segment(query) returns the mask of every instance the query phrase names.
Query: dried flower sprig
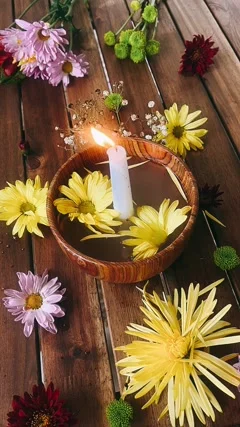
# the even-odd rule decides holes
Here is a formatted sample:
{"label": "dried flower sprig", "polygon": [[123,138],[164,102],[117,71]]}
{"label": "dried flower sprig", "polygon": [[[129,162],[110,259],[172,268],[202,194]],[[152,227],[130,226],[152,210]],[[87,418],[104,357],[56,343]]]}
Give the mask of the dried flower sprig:
{"label": "dried flower sprig", "polygon": [[41,237],[44,237],[41,230],[39,229],[38,224],[49,225],[46,212],[46,202],[48,187],[48,183],[46,183],[44,187],[41,187],[41,181],[39,176],[37,174],[35,181],[28,179],[25,184],[17,179],[15,185],[8,183],[8,187],[6,187],[0,191],[0,221],[5,221],[7,226],[16,221],[12,231],[13,235],[17,234],[20,239],[23,235],[26,228],[29,233],[33,233]]}
{"label": "dried flower sprig", "polygon": [[[216,294],[216,288],[223,280],[223,278],[201,290],[199,285],[190,284],[187,293],[182,288],[180,293],[175,288],[173,300],[170,296],[163,300],[154,292],[150,294],[143,290],[143,306],[141,310],[145,316],[144,322],[146,326],[131,324],[126,333],[138,338],[126,345],[118,347],[117,350],[125,353],[127,357],[117,362],[117,366],[123,369],[119,372],[130,379],[128,386],[123,393],[123,398],[133,393],[137,399],[152,391],[152,395],[142,409],[158,403],[165,388],[168,388],[168,403],[160,415],[159,420],[169,412],[171,425],[176,426],[176,418],[182,426],[186,417],[190,427],[194,427],[194,413],[204,425],[206,416],[210,416],[213,421],[215,420],[214,408],[222,413],[220,405],[204,380],[207,379],[223,392],[234,399],[235,395],[222,381],[226,382],[238,388],[240,382],[240,373],[233,367],[224,361],[237,357],[237,354],[231,354],[222,359],[211,354],[214,346],[231,344],[240,342],[240,330],[234,327],[222,319],[231,307],[230,303],[214,315],[214,310],[217,303]],[[201,298],[207,293],[207,298]]]}
{"label": "dried flower sprig", "polygon": [[13,396],[12,406],[13,410],[7,414],[8,418],[8,427],[26,427],[27,425],[32,426],[77,426],[77,421],[71,412],[67,408],[64,401],[60,399],[60,393],[58,389],[54,389],[52,381],[46,388],[43,384],[39,385],[34,385],[32,389],[32,394],[25,392],[23,397],[16,395]]}
{"label": "dried flower sprig", "polygon": [[[152,56],[158,54],[160,49],[160,43],[154,39],[158,22],[158,11],[157,7],[159,2],[155,0],[141,0],[137,1],[132,1],[130,5],[132,11],[124,23],[117,32],[109,31],[103,35],[105,44],[111,47],[114,47],[115,54],[118,59],[122,60],[129,58],[135,63],[143,62],[147,56]],[[125,28],[129,22],[139,11],[140,13],[139,19],[136,21],[134,29],[129,29],[125,30]]]}
{"label": "dried flower sprig", "polygon": [[187,74],[197,74],[203,76],[208,69],[210,65],[214,63],[213,58],[218,52],[219,48],[213,48],[214,43],[211,39],[211,37],[205,39],[203,35],[195,35],[191,41],[185,41],[185,51],[182,57],[181,61],[181,65],[178,73]]}
{"label": "dried flower sprig", "polygon": [[109,427],[129,427],[131,426],[131,422],[133,419],[133,409],[131,405],[125,401],[121,399],[117,400],[115,400],[110,403],[107,407],[106,412],[107,418],[109,425]]}
{"label": "dried flower sprig", "polygon": [[33,330],[35,319],[39,325],[49,332],[54,334],[57,333],[57,329],[54,323],[54,317],[63,317],[65,313],[57,303],[61,301],[66,289],[61,289],[60,291],[61,284],[56,277],[48,281],[48,275],[46,270],[42,276],[35,275],[29,271],[27,275],[21,272],[17,273],[19,286],[21,290],[6,289],[4,292],[6,296],[3,300],[4,305],[13,316],[17,316],[14,321],[21,321],[24,326],[24,336],[29,337]]}

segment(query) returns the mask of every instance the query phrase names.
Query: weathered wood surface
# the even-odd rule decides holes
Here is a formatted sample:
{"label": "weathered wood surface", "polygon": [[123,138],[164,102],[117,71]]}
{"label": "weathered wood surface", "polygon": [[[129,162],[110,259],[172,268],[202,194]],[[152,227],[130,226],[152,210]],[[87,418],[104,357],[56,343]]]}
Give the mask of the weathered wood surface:
{"label": "weathered wood surface", "polygon": [[[232,146],[239,146],[236,103],[239,80],[235,66],[237,57],[223,33],[237,50],[234,26],[224,24],[222,14],[217,16],[216,5],[222,6],[221,0],[200,0],[180,2],[173,0],[168,0],[168,6],[162,5],[158,35],[161,45],[161,54],[149,62],[155,79],[155,83],[146,64],[135,65],[129,61],[117,61],[112,50],[103,44],[103,35],[106,30],[119,28],[128,13],[125,1],[101,0],[90,0],[89,4],[110,82],[124,81],[125,95],[130,105],[121,113],[121,119],[126,120],[133,112],[143,117],[147,110],[147,102],[153,99],[161,112],[164,108],[156,88],[156,83],[166,108],[176,101],[179,105],[187,103],[192,111],[199,109],[209,118],[207,125],[209,133],[205,139],[205,150],[200,153],[190,153],[186,160],[201,186],[207,181],[211,186],[219,182],[224,193],[224,205],[215,213],[227,226],[227,230],[210,222],[218,245],[231,244],[240,252],[238,218],[240,213],[239,196],[239,163]],[[102,320],[98,290],[95,280],[83,274],[75,264],[69,262],[59,248],[50,231],[45,229],[45,239],[33,238],[33,254],[29,253],[28,239],[19,241],[11,239],[11,230],[0,224],[5,247],[0,255],[9,269],[3,269],[0,287],[13,287],[16,282],[15,271],[26,271],[29,267],[29,260],[33,259],[35,271],[41,273],[47,266],[52,277],[57,275],[67,290],[65,303],[66,316],[57,323],[59,331],[56,337],[41,331],[40,339],[43,361],[43,372],[46,383],[53,379],[71,408],[79,413],[79,427],[107,426],[104,407],[112,400],[114,393]],[[38,173],[44,182],[51,179],[56,171],[69,156],[68,152],[56,146],[61,142],[54,126],[66,127],[68,123],[65,108],[65,97],[62,88],[53,88],[43,82],[28,80],[21,86],[26,137],[35,153],[27,161],[27,175],[34,178]],[[12,394],[21,393],[37,381],[37,374],[34,337],[27,341],[22,335],[21,325],[15,324],[5,309],[1,307],[0,321],[1,327],[1,346],[8,340],[7,350],[2,352],[0,398],[0,426],[5,426],[6,413],[10,406]],[[203,286],[225,275],[214,266],[212,258],[215,244],[204,217],[200,214],[194,232],[184,253],[162,277],[153,278],[150,285],[160,293],[171,291],[176,287],[187,287],[190,282],[199,283]],[[83,29],[80,40],[75,39],[75,48],[83,47],[90,64],[90,72],[87,78],[75,80],[67,89],[67,103],[89,99],[96,89],[107,89],[107,84],[88,12],[81,0],[75,6],[75,24]],[[123,332],[130,322],[142,323],[142,315],[138,307],[141,303],[141,295],[134,285],[115,285],[101,282],[113,348],[132,339]],[[16,88],[0,87],[0,105],[5,107],[0,130],[2,149],[8,159],[1,164],[1,189],[7,180],[25,179],[21,156],[16,148],[21,128],[18,92]],[[206,37],[212,35],[220,51],[211,70],[202,83],[197,77],[188,78],[178,75],[179,60],[184,48],[181,36],[191,38],[193,34],[202,32]],[[232,307],[229,317],[233,325],[239,326],[239,311],[231,286],[240,294],[239,287],[240,272],[237,268],[218,289],[219,309],[228,302]],[[160,405],[141,411],[142,399],[131,399],[135,409],[135,427],[171,426],[167,416],[158,425],[157,418],[165,402],[161,401]],[[216,427],[231,427],[239,425],[240,394],[235,401],[226,397],[221,398],[224,414],[217,415]],[[35,20],[46,13],[48,0],[41,0],[26,17],[30,20]],[[0,0],[0,9],[6,11],[0,18],[1,26],[7,26],[11,18],[10,0]],[[31,0],[15,0],[15,13],[19,14]],[[227,4],[228,16],[238,15],[234,12],[237,0],[232,0]],[[118,125],[110,116],[105,119],[111,128]],[[239,351],[239,346],[228,347],[224,352]],[[115,356],[119,359],[123,355],[119,352]],[[207,420],[208,427],[214,424]],[[9,142],[6,148],[6,138]]]}

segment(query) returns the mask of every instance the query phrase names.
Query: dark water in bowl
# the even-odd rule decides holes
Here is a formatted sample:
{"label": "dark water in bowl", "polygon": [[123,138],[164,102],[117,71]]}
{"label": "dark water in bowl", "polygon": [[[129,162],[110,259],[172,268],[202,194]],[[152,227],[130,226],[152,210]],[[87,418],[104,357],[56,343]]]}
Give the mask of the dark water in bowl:
{"label": "dark water in bowl", "polygon": [[[149,205],[158,210],[161,203],[165,198],[170,198],[171,202],[179,199],[179,207],[183,207],[187,204],[179,192],[169,175],[166,169],[162,166],[151,161],[143,165],[129,170],[133,199],[138,206]],[[121,242],[125,237],[95,239],[87,241],[80,242],[81,238],[91,233],[84,225],[75,220],[72,222],[65,216],[59,215],[59,229],[66,242],[79,251],[86,255],[100,260],[109,261],[131,261],[132,247],[123,246]],[[161,249],[163,249],[169,245],[179,235],[186,225],[186,222],[171,234]],[[109,176],[109,164],[93,166],[94,168]],[[116,228],[116,232],[121,229],[127,229],[130,221],[124,223],[121,227]],[[140,163],[139,158],[132,158],[128,164]],[[84,169],[76,171],[83,177],[88,173]]]}

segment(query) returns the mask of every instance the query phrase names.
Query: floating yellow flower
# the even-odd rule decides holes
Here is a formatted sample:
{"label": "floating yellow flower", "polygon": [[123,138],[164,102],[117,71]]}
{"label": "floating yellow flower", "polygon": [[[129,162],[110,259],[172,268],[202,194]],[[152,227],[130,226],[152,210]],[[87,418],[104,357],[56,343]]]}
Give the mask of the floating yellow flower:
{"label": "floating yellow flower", "polygon": [[[164,389],[168,387],[168,403],[160,415],[160,420],[168,411],[172,426],[176,426],[174,421],[178,418],[180,426],[184,426],[184,418],[186,417],[190,427],[194,427],[194,412],[202,423],[205,424],[205,415],[215,421],[214,408],[222,412],[220,405],[212,392],[204,382],[204,377],[229,396],[235,398],[234,394],[217,377],[237,387],[240,383],[240,373],[225,361],[237,356],[237,354],[228,355],[221,359],[209,353],[210,347],[240,342],[240,335],[234,336],[229,335],[240,333],[239,329],[230,326],[228,322],[221,320],[231,307],[230,303],[214,315],[214,309],[217,302],[215,298],[216,288],[223,280],[222,279],[201,290],[199,284],[195,287],[191,283],[187,294],[181,288],[181,296],[175,288],[173,301],[169,298],[163,302],[154,291],[153,295],[143,292],[143,301],[144,305],[141,309],[145,316],[144,322],[147,326],[132,324],[128,328],[127,334],[133,335],[144,340],[138,340],[116,349],[125,352],[128,356],[118,362],[117,366],[123,367],[120,373],[129,377],[128,388],[124,390],[123,397],[132,393],[136,393],[135,398],[140,398],[153,389],[153,394],[143,408],[158,403]],[[210,292],[207,298],[198,303],[199,297],[208,292]]]}
{"label": "floating yellow flower", "polygon": [[[63,214],[67,214],[72,222],[75,218],[96,234],[102,234],[99,232],[115,233],[114,229],[110,227],[122,225],[120,221],[114,219],[118,217],[118,212],[113,209],[108,209],[106,208],[112,204],[112,192],[111,183],[107,176],[103,176],[101,172],[96,171],[89,173],[83,180],[77,172],[73,172],[72,177],[68,182],[68,186],[62,185],[59,189],[61,193],[68,198],[59,198],[54,201],[54,204],[59,212]],[[96,230],[97,228],[100,232]]]}
{"label": "floating yellow flower", "polygon": [[129,230],[122,231],[118,234],[133,237],[130,239],[123,240],[123,244],[130,246],[135,246],[133,250],[133,255],[135,260],[147,258],[153,256],[158,252],[159,248],[166,240],[169,235],[174,232],[174,230],[187,220],[187,213],[191,210],[191,206],[186,206],[180,209],[177,209],[179,202],[175,200],[169,207],[170,200],[165,198],[160,207],[159,212],[150,206],[144,206],[137,208],[137,217],[134,216],[130,218],[131,222],[135,224],[134,226],[130,226]]}
{"label": "floating yellow flower", "polygon": [[159,141],[163,139],[166,141],[166,147],[185,158],[187,151],[192,149],[196,151],[198,149],[203,150],[203,142],[201,139],[208,131],[204,129],[195,129],[207,122],[207,118],[204,118],[193,121],[196,118],[201,114],[201,111],[196,111],[193,113],[188,114],[190,108],[186,105],[183,105],[179,111],[176,103],[174,103],[169,109],[164,111],[165,116],[167,120],[167,136],[162,134],[160,131],[155,138],[156,141]]}
{"label": "floating yellow flower", "polygon": [[42,231],[38,228],[38,224],[43,224],[49,226],[46,211],[46,202],[48,187],[48,183],[45,184],[44,188],[41,188],[40,176],[36,176],[35,181],[28,179],[25,184],[17,179],[14,185],[8,183],[8,187],[6,187],[0,191],[0,221],[6,221],[7,226],[16,221],[12,231],[13,235],[18,234],[19,238],[21,238],[26,228],[28,232],[33,233],[41,237],[43,237]]}

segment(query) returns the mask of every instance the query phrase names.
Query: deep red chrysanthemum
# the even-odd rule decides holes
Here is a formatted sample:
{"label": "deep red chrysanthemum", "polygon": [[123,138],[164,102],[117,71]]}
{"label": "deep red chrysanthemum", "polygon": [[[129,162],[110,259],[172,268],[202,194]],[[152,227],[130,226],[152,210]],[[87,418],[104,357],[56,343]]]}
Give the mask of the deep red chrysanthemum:
{"label": "deep red chrysanthemum", "polygon": [[[2,67],[4,74],[8,77],[12,76],[13,75],[17,72],[18,68],[16,63],[13,63],[13,58],[11,53],[5,51],[3,46],[0,40],[0,67]],[[1,41],[1,37],[0,39]]]}
{"label": "deep red chrysanthemum", "polygon": [[214,63],[213,58],[218,52],[219,48],[214,48],[212,47],[214,43],[210,37],[205,40],[204,35],[195,35],[192,41],[185,41],[185,51],[181,59],[181,65],[178,73],[195,74],[199,74],[201,77],[207,71],[210,65]]}
{"label": "deep red chrysanthemum", "polygon": [[67,427],[76,425],[76,421],[70,412],[65,407],[64,401],[59,400],[59,390],[54,390],[54,386],[51,382],[46,390],[43,384],[39,386],[33,385],[32,395],[26,392],[24,393],[24,397],[16,396],[13,397],[12,405],[13,411],[8,413],[8,427]]}

